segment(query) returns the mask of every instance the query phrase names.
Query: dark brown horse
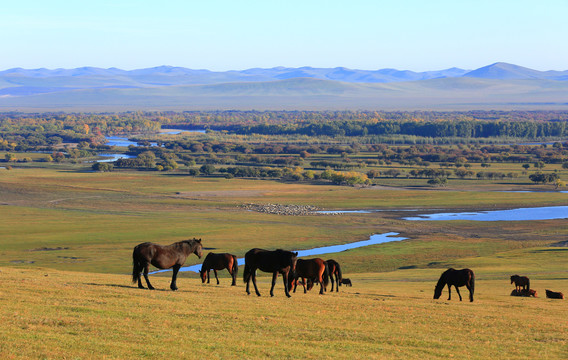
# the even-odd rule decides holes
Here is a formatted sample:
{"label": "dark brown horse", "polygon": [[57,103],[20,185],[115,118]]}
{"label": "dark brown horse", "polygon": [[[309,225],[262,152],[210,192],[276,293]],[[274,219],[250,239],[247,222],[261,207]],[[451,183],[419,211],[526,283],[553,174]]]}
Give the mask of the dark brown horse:
{"label": "dark brown horse", "polygon": [[556,299],[564,299],[564,296],[562,292],[557,292],[546,289],[546,296],[547,298]]}
{"label": "dark brown horse", "polygon": [[264,272],[269,272],[273,273],[270,295],[274,297],[273,289],[279,272],[283,277],[285,292],[286,296],[290,298],[289,287],[289,276],[294,276],[294,274],[297,258],[297,252],[292,252],[279,249],[272,251],[255,248],[248,251],[245,255],[245,265],[243,273],[243,279],[246,284],[246,292],[250,295],[249,285],[251,278],[257,295],[261,296],[256,283],[256,271],[259,269]]}
{"label": "dark brown horse", "polygon": [[219,285],[219,281],[218,277],[217,270],[227,269],[229,273],[232,277],[232,286],[236,286],[236,280],[238,271],[237,256],[227,253],[222,253],[218,254],[210,252],[206,257],[199,272],[203,284],[207,280],[208,285],[210,282],[210,270],[213,269],[215,277],[217,281],[217,285]]}
{"label": "dark brown horse", "polygon": [[341,268],[339,264],[339,263],[332,259],[326,260],[326,261],[329,271],[329,273],[331,281],[331,288],[330,292],[333,292],[334,288],[334,276],[335,278],[336,291],[337,293],[339,287],[342,282],[342,275]]}
{"label": "dark brown horse", "polygon": [[527,297],[534,296],[532,297],[537,297],[537,293],[536,291],[532,289],[526,290],[518,290],[516,289],[511,292],[511,296]]}
{"label": "dark brown horse", "polygon": [[[294,279],[302,279],[301,283],[304,288],[304,293],[306,293],[306,283],[310,290],[314,283],[320,283],[320,290],[319,294],[323,294],[326,289],[329,282],[329,270],[326,262],[319,258],[305,260],[301,258],[297,260]],[[294,293],[296,290],[298,281],[294,281]],[[309,285],[311,281],[312,286]]]}
{"label": "dark brown horse", "polygon": [[510,276],[511,284],[515,283],[515,289],[520,292],[522,291],[526,291],[530,290],[530,282],[529,278],[525,276],[514,275]]}
{"label": "dark brown horse", "polygon": [[352,285],[352,283],[350,279],[348,278],[344,278],[341,280],[341,284],[351,287]]}
{"label": "dark brown horse", "polygon": [[194,239],[190,240],[185,240],[165,246],[148,242],[139,244],[134,248],[133,255],[133,260],[132,283],[138,282],[138,287],[143,289],[140,273],[143,272],[148,288],[153,290],[154,288],[149,281],[148,276],[149,268],[150,264],[160,269],[166,269],[173,268],[173,274],[170,286],[171,290],[177,290],[176,280],[179,269],[185,262],[187,258],[192,252],[200,258],[202,257],[202,248],[201,239]]}
{"label": "dark brown horse", "polygon": [[443,272],[435,288],[434,299],[438,299],[441,295],[442,291],[446,284],[448,285],[449,296],[448,300],[451,300],[451,286],[454,286],[459,297],[462,302],[462,298],[458,288],[464,286],[468,288],[470,295],[470,302],[474,302],[473,301],[475,278],[473,271],[469,269],[456,270],[451,268]]}

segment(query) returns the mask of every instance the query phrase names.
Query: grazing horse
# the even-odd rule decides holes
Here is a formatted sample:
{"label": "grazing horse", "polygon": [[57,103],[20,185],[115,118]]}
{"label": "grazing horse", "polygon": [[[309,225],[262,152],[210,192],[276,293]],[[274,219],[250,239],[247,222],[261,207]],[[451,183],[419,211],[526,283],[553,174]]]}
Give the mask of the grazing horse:
{"label": "grazing horse", "polygon": [[160,269],[166,269],[173,268],[173,274],[170,286],[171,290],[177,290],[176,281],[178,272],[180,268],[185,262],[186,259],[192,252],[201,259],[202,255],[202,248],[201,239],[195,239],[189,240],[185,240],[165,246],[148,242],[142,243],[136,246],[133,251],[133,260],[132,283],[138,282],[138,287],[143,289],[140,273],[142,271],[149,289],[153,290],[154,288],[150,283],[148,277],[149,268],[150,264]]}
{"label": "grazing horse", "polygon": [[564,299],[564,296],[562,292],[556,292],[546,289],[546,296],[547,298],[556,299]]}
{"label": "grazing horse", "polygon": [[347,286],[352,286],[352,283],[350,279],[348,278],[344,278],[341,280],[341,284],[343,284]]}
{"label": "grazing horse", "polygon": [[[310,280],[313,286],[314,283],[320,283],[320,290],[319,294],[324,294],[324,289],[326,290],[329,280],[329,270],[326,262],[319,258],[309,259],[310,260],[298,259],[297,261],[294,279],[302,278],[302,284],[304,288],[304,293],[307,293],[306,284],[308,284],[308,288],[311,289]],[[296,290],[297,280],[294,285],[294,293]]]}
{"label": "grazing horse", "polygon": [[249,285],[251,278],[257,295],[261,296],[256,283],[256,271],[259,269],[264,272],[272,272],[273,274],[270,295],[274,296],[273,291],[278,273],[282,274],[283,278],[286,297],[291,297],[289,290],[289,275],[293,278],[297,259],[297,252],[292,252],[279,249],[272,251],[254,248],[245,253],[245,265],[243,273],[243,279],[246,284],[246,292],[250,295]]}
{"label": "grazing horse", "polygon": [[510,276],[511,284],[515,283],[515,289],[520,292],[522,291],[526,291],[530,290],[530,282],[529,278],[525,276],[514,275]]}
{"label": "grazing horse", "polygon": [[462,286],[466,286],[470,293],[470,302],[474,302],[473,301],[475,278],[473,271],[469,269],[456,270],[451,268],[443,272],[435,288],[434,299],[438,299],[441,295],[442,291],[446,284],[448,285],[449,296],[448,300],[451,300],[451,286],[453,285],[455,288],[461,302],[462,298],[458,288]]}
{"label": "grazing horse", "polygon": [[334,288],[334,275],[335,277],[336,291],[337,293],[339,287],[342,282],[342,274],[341,269],[339,263],[332,259],[326,260],[326,261],[329,271],[329,273],[331,281],[331,288],[330,292],[333,292]]}
{"label": "grazing horse", "polygon": [[217,285],[219,285],[219,281],[218,277],[217,270],[227,269],[232,277],[232,282],[231,286],[235,286],[238,271],[237,256],[227,253],[222,253],[218,254],[210,252],[206,257],[203,262],[201,270],[199,272],[203,284],[207,280],[208,285],[210,282],[210,270],[213,269],[215,277],[217,281]]}

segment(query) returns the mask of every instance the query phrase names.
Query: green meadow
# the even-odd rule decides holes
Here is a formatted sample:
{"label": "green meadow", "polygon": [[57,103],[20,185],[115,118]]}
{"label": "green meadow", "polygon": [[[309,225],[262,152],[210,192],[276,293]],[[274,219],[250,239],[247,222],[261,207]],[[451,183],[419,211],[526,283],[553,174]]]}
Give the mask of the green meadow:
{"label": "green meadow", "polygon": [[[567,220],[505,222],[441,221],[406,221],[401,218],[423,212],[505,209],[518,207],[566,205],[568,194],[553,192],[505,192],[532,187],[525,179],[480,184],[458,180],[441,189],[412,185],[412,179],[391,179],[376,186],[358,187],[213,177],[191,177],[184,174],[147,171],[90,172],[85,166],[56,166],[0,168],[0,300],[3,325],[0,329],[0,357],[4,359],[36,358],[40,359],[215,358],[469,358],[474,359],[567,358],[568,326],[565,301],[545,299],[545,288],[568,293],[568,247],[560,246],[568,236]],[[354,287],[341,287],[339,293],[298,292],[286,299],[280,277],[273,298],[269,297],[270,274],[259,274],[260,298],[246,295],[240,271],[238,286],[231,287],[227,271],[220,271],[221,285],[203,285],[195,273],[180,273],[178,292],[168,291],[171,273],[151,275],[156,291],[140,290],[130,283],[132,247],[146,241],[166,244],[189,238],[202,238],[206,251],[230,252],[240,257],[252,247],[295,250],[367,240],[371,234],[397,232],[408,240],[355,249],[320,257],[337,259]],[[454,289],[448,302],[446,288],[440,300],[432,300],[433,288],[441,272],[449,267],[473,269],[477,275],[475,302],[460,302]],[[244,210],[244,204],[309,204],[325,210],[352,209],[374,209],[383,211],[363,214],[285,216]],[[538,298],[512,298],[509,275],[528,275]],[[200,263],[192,254],[185,265]],[[462,296],[467,300],[467,289],[461,289]]]}

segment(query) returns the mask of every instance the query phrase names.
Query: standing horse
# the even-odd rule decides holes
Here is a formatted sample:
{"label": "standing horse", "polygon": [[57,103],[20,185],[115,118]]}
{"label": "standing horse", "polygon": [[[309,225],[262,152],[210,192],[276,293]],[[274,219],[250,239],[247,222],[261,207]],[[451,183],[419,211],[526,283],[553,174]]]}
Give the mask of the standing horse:
{"label": "standing horse", "polygon": [[256,270],[259,269],[264,272],[272,272],[273,274],[270,295],[274,296],[273,291],[278,273],[282,274],[284,283],[285,293],[287,297],[291,297],[288,286],[289,276],[294,276],[298,252],[292,252],[279,249],[272,251],[255,248],[248,251],[245,255],[245,265],[243,273],[243,279],[246,284],[246,292],[250,295],[249,285],[251,278],[257,295],[261,296],[256,283]]}
{"label": "standing horse", "polygon": [[232,277],[232,282],[231,286],[235,286],[238,271],[237,256],[227,253],[222,253],[218,254],[210,252],[206,257],[199,272],[203,284],[207,280],[208,285],[210,282],[210,270],[213,269],[215,277],[217,281],[217,285],[219,285],[219,281],[218,277],[217,270],[227,269]]}
{"label": "standing horse", "polygon": [[451,300],[451,286],[453,285],[455,288],[461,302],[462,298],[458,288],[465,285],[468,289],[470,294],[470,302],[474,302],[473,301],[475,278],[473,271],[469,269],[456,270],[451,268],[443,272],[435,288],[434,299],[438,299],[441,295],[442,291],[446,284],[448,285],[449,296],[448,300]]}
{"label": "standing horse", "polygon": [[[311,289],[310,282],[315,283],[320,283],[320,290],[319,294],[324,294],[324,289],[326,290],[329,280],[329,271],[327,263],[320,258],[308,259],[310,260],[298,259],[297,261],[294,279],[302,278],[302,284],[304,288],[304,293],[307,293],[306,284],[308,284],[309,289]],[[294,281],[294,292],[296,291],[297,281]]]}
{"label": "standing horse", "polygon": [[173,268],[173,274],[170,286],[171,290],[177,290],[176,280],[179,269],[185,262],[187,257],[192,253],[201,258],[202,256],[202,248],[201,239],[195,239],[189,240],[185,240],[165,246],[148,242],[142,243],[136,246],[133,251],[133,260],[132,283],[138,282],[138,287],[143,289],[140,273],[142,271],[149,289],[153,290],[154,288],[150,283],[148,276],[149,268],[150,264],[160,269],[166,269]]}
{"label": "standing horse", "polygon": [[525,276],[514,275],[510,276],[511,284],[515,283],[515,288],[518,292],[531,290],[530,289],[530,282],[529,278]]}
{"label": "standing horse", "polygon": [[339,263],[332,259],[328,259],[330,260],[326,260],[328,267],[331,280],[331,290],[329,291],[333,292],[334,288],[334,277],[335,275],[336,292],[340,291],[338,289],[342,281],[342,274],[341,269]]}

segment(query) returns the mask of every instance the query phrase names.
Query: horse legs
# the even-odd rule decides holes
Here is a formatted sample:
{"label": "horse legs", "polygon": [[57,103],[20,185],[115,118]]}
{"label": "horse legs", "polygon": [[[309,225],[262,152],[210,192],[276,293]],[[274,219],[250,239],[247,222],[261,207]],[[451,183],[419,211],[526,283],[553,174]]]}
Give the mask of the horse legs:
{"label": "horse legs", "polygon": [[232,282],[231,286],[236,286],[236,278],[237,276],[236,271],[229,271],[232,277]]}
{"label": "horse legs", "polygon": [[307,280],[308,282],[307,278],[303,278],[302,276],[301,280],[302,278],[302,286],[303,284],[304,293],[307,293],[306,286]]}
{"label": "horse legs", "polygon": [[246,280],[246,291],[247,295],[250,295],[249,285],[250,286],[251,275],[250,274]]}
{"label": "horse legs", "polygon": [[[331,288],[330,292],[333,292],[334,288],[334,276],[333,272],[330,276],[331,282]],[[337,277],[336,278],[337,280]]]}
{"label": "horse legs", "polygon": [[261,295],[257,287],[256,280],[256,271],[255,269],[252,273],[251,278],[252,276],[252,280],[257,296],[261,296]]}
{"label": "horse legs", "polygon": [[466,286],[469,291],[470,297],[469,295],[470,301],[471,302],[473,302],[473,294],[471,286],[472,285],[466,284]]}
{"label": "horse legs", "polygon": [[[146,264],[143,274],[149,290],[154,290],[154,288],[151,284],[148,277],[149,269],[149,264]],[[139,287],[141,286],[141,282],[140,280]],[[143,287],[144,286],[140,287],[143,288]]]}
{"label": "horse legs", "polygon": [[[288,298],[291,297],[290,292],[289,294],[288,283],[288,279],[289,273],[287,272],[283,272],[282,275],[284,284],[285,292],[285,293]],[[276,272],[275,274],[277,274]]]}
{"label": "horse legs", "polygon": [[219,285],[218,275],[217,274],[217,270],[213,269],[215,276],[215,277],[217,281],[217,285]]}
{"label": "horse legs", "polygon": [[448,291],[449,295],[448,300],[451,300],[451,287],[448,283]]}
{"label": "horse legs", "polygon": [[270,290],[270,294],[272,298],[274,295],[273,290],[275,286],[275,284],[278,274],[279,273],[275,271],[273,274],[272,281],[271,289]]}
{"label": "horse legs", "polygon": [[324,294],[324,282],[322,278],[320,282],[319,280],[320,284],[320,290],[319,294],[322,295]]}
{"label": "horse legs", "polygon": [[455,287],[456,291],[460,299],[461,302],[462,300],[462,299],[461,295],[459,291],[459,289],[456,285]]}
{"label": "horse legs", "polygon": [[141,268],[135,267],[133,271],[134,275],[135,274],[138,285],[138,288],[143,289],[144,289],[144,287],[141,280],[142,275],[141,274],[143,269]]}
{"label": "horse legs", "polygon": [[211,283],[210,282],[210,270],[209,268],[206,272],[207,278],[207,284]]}
{"label": "horse legs", "polygon": [[172,280],[170,286],[171,290],[175,291],[178,290],[176,283],[178,272],[181,266],[181,265],[176,264],[173,268],[173,273]]}

